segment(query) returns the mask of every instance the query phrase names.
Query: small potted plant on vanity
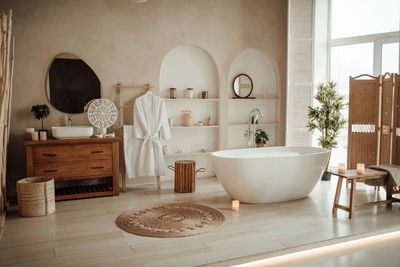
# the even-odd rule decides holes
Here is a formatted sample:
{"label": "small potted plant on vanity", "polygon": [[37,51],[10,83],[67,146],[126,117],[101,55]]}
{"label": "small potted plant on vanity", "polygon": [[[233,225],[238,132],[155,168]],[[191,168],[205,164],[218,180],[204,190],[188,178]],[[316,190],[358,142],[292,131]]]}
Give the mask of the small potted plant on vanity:
{"label": "small potted plant on vanity", "polygon": [[257,129],[255,133],[255,142],[257,145],[257,147],[263,147],[269,140],[269,136],[265,131],[261,129]]}
{"label": "small potted plant on vanity", "polygon": [[[310,132],[314,132],[314,130],[318,130],[320,133],[318,140],[322,148],[331,150],[337,147],[337,137],[341,129],[345,128],[346,121],[341,111],[347,104],[343,103],[344,97],[339,95],[336,89],[336,83],[332,81],[319,84],[317,87],[317,91],[314,97],[314,99],[318,101],[319,105],[315,107],[308,106],[308,120],[307,127]],[[325,171],[322,180],[330,180],[330,174]],[[329,163],[329,159],[326,168],[327,170]]]}
{"label": "small potted plant on vanity", "polygon": [[49,116],[50,112],[50,111],[49,107],[45,104],[40,104],[32,106],[31,111],[33,114],[34,112],[34,116],[37,120],[41,120],[41,124],[42,126],[41,130],[38,131],[41,132],[48,132],[44,128],[43,120],[47,118]]}

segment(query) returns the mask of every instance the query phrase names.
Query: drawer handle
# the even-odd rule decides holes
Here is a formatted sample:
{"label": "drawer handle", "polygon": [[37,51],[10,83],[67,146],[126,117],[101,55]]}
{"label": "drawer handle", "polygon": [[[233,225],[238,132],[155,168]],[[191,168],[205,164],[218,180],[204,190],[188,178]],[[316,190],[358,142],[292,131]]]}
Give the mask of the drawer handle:
{"label": "drawer handle", "polygon": [[101,150],[95,150],[93,151],[90,152],[94,154],[97,153],[102,153],[105,151]]}
{"label": "drawer handle", "polygon": [[91,167],[91,169],[102,169],[105,167],[101,166],[93,166],[95,167]]}
{"label": "drawer handle", "polygon": [[53,170],[44,170],[45,173],[49,173],[56,172],[59,170],[55,169]]}
{"label": "drawer handle", "polygon": [[43,156],[52,157],[56,157],[57,155],[58,154],[44,153]]}

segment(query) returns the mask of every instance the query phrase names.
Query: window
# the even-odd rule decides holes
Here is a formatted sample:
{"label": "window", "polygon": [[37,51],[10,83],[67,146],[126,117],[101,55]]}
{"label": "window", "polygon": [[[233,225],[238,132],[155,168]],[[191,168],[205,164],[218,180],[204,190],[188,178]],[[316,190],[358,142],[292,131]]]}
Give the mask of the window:
{"label": "window", "polygon": [[382,57],[381,62],[382,60],[381,70],[381,74],[383,74],[387,72],[392,73],[398,73],[399,71],[399,43],[387,43],[382,45]]}
{"label": "window", "polygon": [[[348,103],[349,91],[349,77],[361,74],[373,74],[373,57],[374,47],[373,43],[364,43],[362,44],[349,45],[341,46],[331,47],[330,51],[331,55],[330,74],[330,79],[337,82],[337,88],[339,93],[345,96],[345,102]],[[338,137],[338,144],[337,148],[332,150],[330,165],[337,166],[339,162],[347,162],[347,136],[348,134],[347,129],[342,129]],[[348,110],[346,107],[343,112],[346,119],[348,119]]]}
{"label": "window", "polygon": [[400,1],[398,0],[331,0],[331,39],[374,34],[399,31],[400,23]]}
{"label": "window", "polygon": [[338,87],[340,94],[348,95],[349,76],[356,76],[360,74],[373,74],[373,56],[374,48],[373,43],[364,43],[362,44],[348,45],[331,47],[331,65],[330,69],[331,71],[330,75],[331,79],[337,82]]}
{"label": "window", "polygon": [[[400,71],[399,66],[400,59],[399,55],[400,29],[400,0],[329,0],[329,16],[328,27],[330,30],[330,35],[327,40],[328,46],[327,80],[332,80],[336,82],[339,93],[345,96],[345,101],[348,102],[349,90],[349,76],[355,77],[361,74],[368,74],[376,76],[388,72],[392,73]],[[339,135],[338,140],[338,148],[332,150],[330,165],[335,167],[340,162],[347,162],[347,142],[348,134],[347,129],[343,129]],[[313,145],[317,144],[318,135],[313,135]],[[344,110],[344,116],[348,119],[348,110]]]}

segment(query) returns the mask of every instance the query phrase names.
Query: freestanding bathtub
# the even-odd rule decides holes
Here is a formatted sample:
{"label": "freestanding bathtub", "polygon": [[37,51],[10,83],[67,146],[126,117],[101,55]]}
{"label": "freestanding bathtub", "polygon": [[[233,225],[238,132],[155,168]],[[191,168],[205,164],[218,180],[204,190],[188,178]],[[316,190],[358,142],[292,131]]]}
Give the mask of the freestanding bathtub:
{"label": "freestanding bathtub", "polygon": [[224,189],[232,199],[236,199],[245,203],[265,203],[285,201],[298,199],[306,197],[312,190],[320,179],[325,169],[329,156],[329,150],[315,147],[266,147],[262,148],[239,149],[218,151],[211,153],[215,172],[218,179]]}

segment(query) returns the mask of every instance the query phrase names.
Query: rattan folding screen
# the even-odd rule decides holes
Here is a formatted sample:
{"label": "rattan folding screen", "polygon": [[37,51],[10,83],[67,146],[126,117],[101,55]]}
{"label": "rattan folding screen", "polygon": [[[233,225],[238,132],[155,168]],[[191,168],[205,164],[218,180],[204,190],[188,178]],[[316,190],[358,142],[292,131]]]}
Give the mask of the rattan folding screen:
{"label": "rattan folding screen", "polygon": [[397,116],[398,107],[400,103],[399,94],[400,76],[386,73],[385,75],[376,77],[364,74],[356,77],[350,77],[349,115],[348,126],[348,168],[355,169],[357,163],[363,163],[367,166],[375,164],[396,164],[400,163],[400,140],[397,140],[396,130],[400,125],[400,117]]}
{"label": "rattan folding screen", "polygon": [[391,164],[392,146],[393,120],[393,101],[394,87],[393,74],[389,75],[388,73],[381,77],[381,111],[380,134],[380,141],[379,148],[380,146],[379,159],[379,164]]}
{"label": "rattan folding screen", "polygon": [[399,92],[400,88],[400,74],[395,74],[394,83],[395,91],[394,95],[393,122],[393,129],[394,127],[393,133],[392,144],[393,142],[392,149],[392,164],[400,165],[400,117],[399,113],[400,109],[400,96]]}

